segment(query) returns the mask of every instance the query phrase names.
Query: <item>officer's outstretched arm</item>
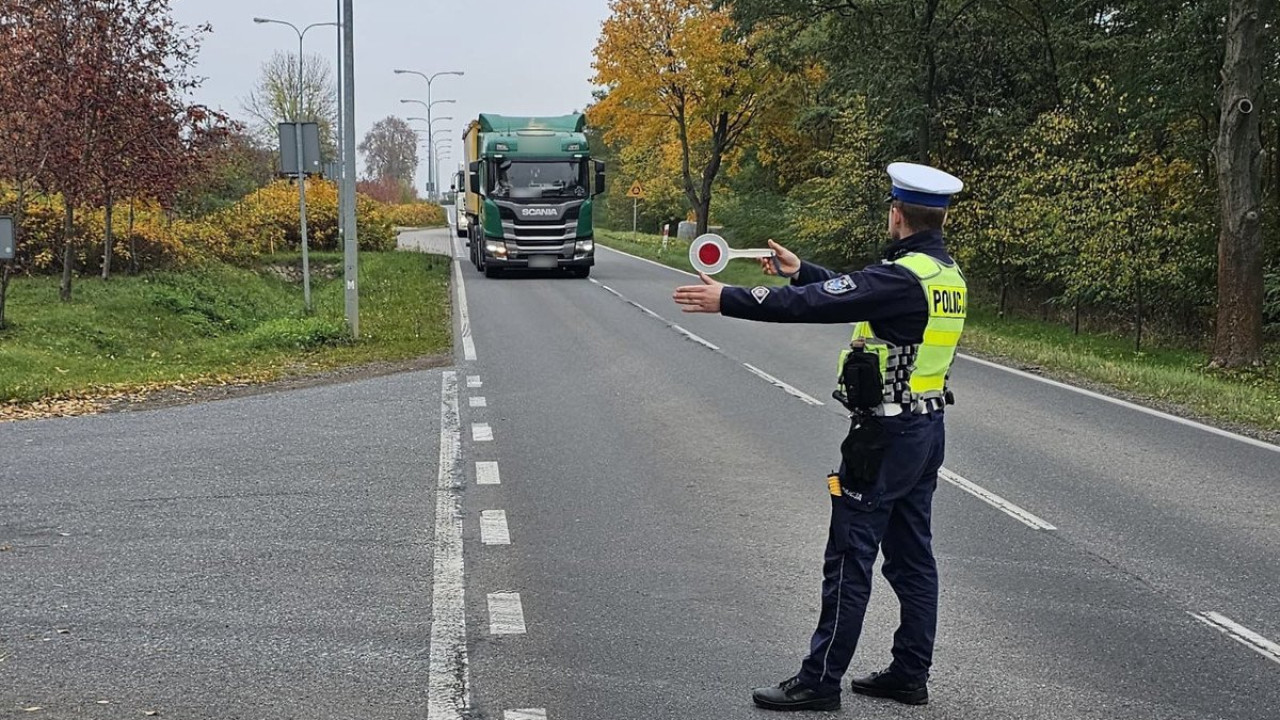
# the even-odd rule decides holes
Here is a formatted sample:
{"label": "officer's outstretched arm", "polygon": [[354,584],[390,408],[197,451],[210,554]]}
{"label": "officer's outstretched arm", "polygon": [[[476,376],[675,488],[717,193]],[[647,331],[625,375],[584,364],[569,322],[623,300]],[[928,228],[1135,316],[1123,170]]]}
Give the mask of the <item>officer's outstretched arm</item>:
{"label": "officer's outstretched arm", "polygon": [[871,266],[861,271],[833,277],[823,282],[782,287],[762,287],[750,288],[726,287],[721,291],[720,310],[723,315],[751,320],[771,322],[832,323],[871,321],[898,315],[909,309],[912,302],[919,302],[919,284],[892,266]]}

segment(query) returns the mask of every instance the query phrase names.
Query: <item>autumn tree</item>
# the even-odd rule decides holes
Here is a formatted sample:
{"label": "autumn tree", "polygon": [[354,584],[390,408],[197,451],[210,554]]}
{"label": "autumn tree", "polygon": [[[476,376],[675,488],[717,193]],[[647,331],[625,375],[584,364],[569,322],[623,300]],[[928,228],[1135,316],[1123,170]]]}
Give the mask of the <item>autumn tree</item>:
{"label": "autumn tree", "polygon": [[739,33],[729,13],[712,0],[613,0],[595,51],[595,83],[606,88],[606,95],[591,109],[592,123],[606,128],[606,142],[625,138],[628,145],[655,149],[659,161],[674,162],[683,193],[694,210],[699,233],[707,231],[713,191],[721,171],[737,150],[745,132],[769,104],[769,93],[777,87],[777,74],[757,50],[757,33]]}
{"label": "autumn tree", "polygon": [[[48,107],[40,102],[0,102],[0,180],[11,183],[16,191],[10,212],[14,219],[15,245],[22,242],[24,216],[28,194],[43,173],[50,149],[46,136],[48,131],[45,113]],[[21,8],[4,6],[0,11],[0,97],[21,98],[31,90],[27,76],[30,59],[21,51],[30,40],[31,30],[28,18],[20,14]],[[0,328],[5,327],[5,307],[12,263],[5,262],[0,270]]]}
{"label": "autumn tree", "polygon": [[389,116],[373,124],[357,149],[365,156],[365,174],[368,179],[379,182],[390,181],[412,187],[418,160],[418,136],[412,127],[403,119],[393,116]]}
{"label": "autumn tree", "polygon": [[64,205],[61,298],[70,300],[72,276],[78,249],[74,218],[77,209],[132,184],[160,187],[177,183],[181,169],[184,131],[192,121],[205,115],[202,109],[185,104],[184,96],[198,84],[188,73],[194,63],[198,37],[206,28],[189,29],[175,24],[168,0],[7,0],[6,52],[13,53],[19,70],[4,74],[6,97],[19,99],[30,119],[15,124],[11,115],[7,125],[18,128],[20,146],[30,145],[30,157],[41,157],[36,178],[44,188],[62,195]]}
{"label": "autumn tree", "polygon": [[182,215],[199,216],[222,210],[270,183],[275,176],[274,156],[270,148],[262,144],[241,126],[223,127],[223,132],[206,132],[192,138],[190,145],[193,152],[202,159],[203,171],[189,174],[187,183],[179,188],[175,206]]}
{"label": "autumn tree", "polygon": [[278,123],[299,121],[317,123],[321,141],[321,151],[324,159],[336,156],[337,142],[336,130],[338,121],[336,84],[329,61],[319,54],[304,54],[302,69],[301,108],[299,112],[299,77],[298,57],[290,52],[277,51],[262,65],[259,78],[248,96],[243,99],[242,108],[253,120],[250,130],[260,143],[270,147],[278,145]]}

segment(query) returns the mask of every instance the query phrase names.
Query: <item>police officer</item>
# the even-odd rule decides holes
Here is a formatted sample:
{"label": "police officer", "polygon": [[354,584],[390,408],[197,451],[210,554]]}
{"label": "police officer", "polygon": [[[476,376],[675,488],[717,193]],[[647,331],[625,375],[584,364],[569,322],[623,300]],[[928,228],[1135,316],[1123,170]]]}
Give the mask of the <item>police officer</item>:
{"label": "police officer", "polygon": [[870,594],[873,565],[881,548],[885,555],[882,572],[899,599],[901,611],[888,669],[852,679],[851,691],[914,705],[925,704],[937,621],[938,579],[931,543],[931,504],[944,454],[944,408],[952,399],[946,384],[965,317],[966,283],[943,243],[943,226],[951,197],[964,187],[960,180],[935,168],[898,162],[887,167],[892,181],[888,225],[891,240],[880,263],[843,275],[806,262],[771,240],[778,262],[760,261],[766,274],[781,272],[792,280],[788,287],[737,288],[720,285],[704,274],[699,285],[677,288],[673,299],[686,310],[768,322],[855,323],[850,348],[840,354],[837,397],[850,409],[851,429],[841,448],[841,470],[828,479],[833,508],[824,560],[821,614],[798,673],[778,684],[753,690],[754,704],[771,710],[832,710],[840,707],[841,681],[854,654]]}

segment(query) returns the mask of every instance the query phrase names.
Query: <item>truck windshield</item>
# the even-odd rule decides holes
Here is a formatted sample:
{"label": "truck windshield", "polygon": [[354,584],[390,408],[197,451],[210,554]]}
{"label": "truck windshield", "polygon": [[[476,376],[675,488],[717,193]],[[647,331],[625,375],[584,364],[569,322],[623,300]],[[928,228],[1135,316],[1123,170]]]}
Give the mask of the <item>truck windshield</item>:
{"label": "truck windshield", "polygon": [[492,170],[489,174],[488,193],[493,196],[517,199],[556,197],[585,197],[588,193],[587,164],[581,160],[551,161],[523,161],[506,159],[492,162]]}

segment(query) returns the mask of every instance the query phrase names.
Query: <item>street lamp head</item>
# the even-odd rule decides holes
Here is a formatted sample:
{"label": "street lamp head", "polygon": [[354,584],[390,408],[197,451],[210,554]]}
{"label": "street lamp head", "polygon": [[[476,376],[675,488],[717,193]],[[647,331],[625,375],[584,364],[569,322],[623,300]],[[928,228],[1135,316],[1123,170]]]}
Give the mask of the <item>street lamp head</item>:
{"label": "street lamp head", "polygon": [[392,71],[396,74],[405,74],[410,72],[412,72],[407,70],[401,69],[395,69]]}
{"label": "street lamp head", "polygon": [[260,17],[254,17],[252,22],[259,24],[269,23],[273,21],[268,19]]}

